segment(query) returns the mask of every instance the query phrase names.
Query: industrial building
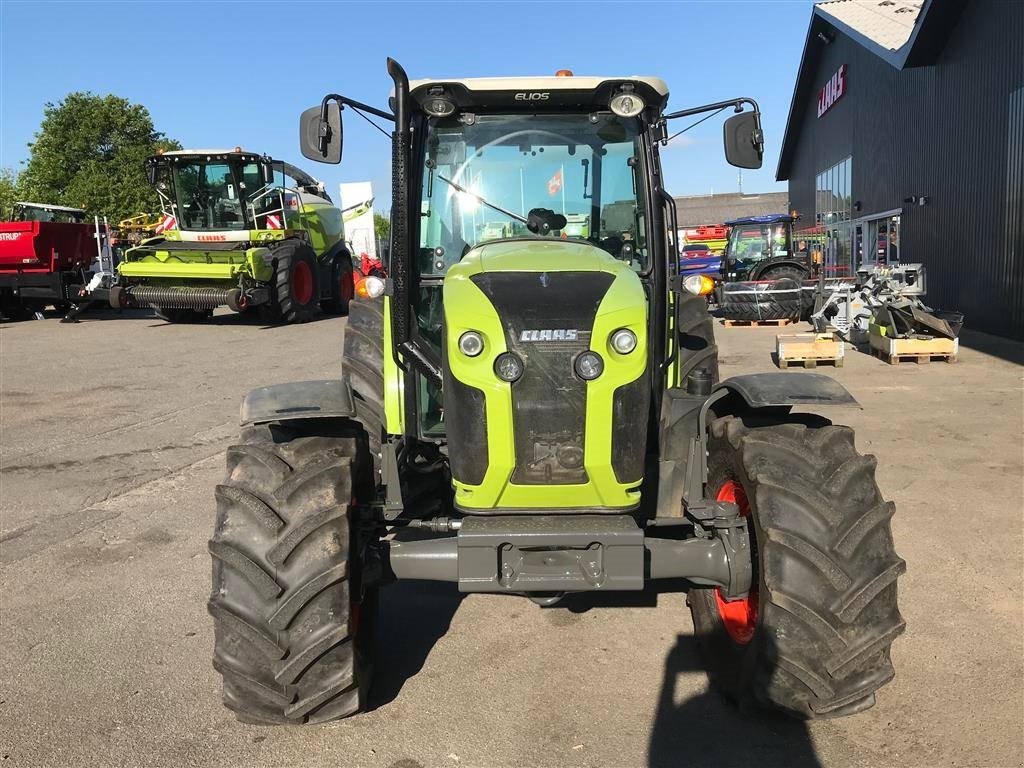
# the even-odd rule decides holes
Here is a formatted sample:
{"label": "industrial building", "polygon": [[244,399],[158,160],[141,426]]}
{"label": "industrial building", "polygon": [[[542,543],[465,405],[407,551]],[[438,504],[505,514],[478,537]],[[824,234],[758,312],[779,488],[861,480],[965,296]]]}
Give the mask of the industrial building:
{"label": "industrial building", "polygon": [[814,6],[794,91],[777,173],[778,180],[789,182],[789,206],[800,213],[802,227],[826,233],[827,266],[840,275],[872,262],[923,262],[928,268],[928,302],[934,306],[966,312],[968,328],[1024,340],[1024,2],[991,0],[832,0]]}

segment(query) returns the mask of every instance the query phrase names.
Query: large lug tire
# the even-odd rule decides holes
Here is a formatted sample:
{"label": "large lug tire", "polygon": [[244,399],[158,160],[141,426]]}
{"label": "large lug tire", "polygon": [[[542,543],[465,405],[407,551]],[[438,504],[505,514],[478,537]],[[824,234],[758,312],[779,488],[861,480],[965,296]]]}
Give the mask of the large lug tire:
{"label": "large lug tire", "polygon": [[804,311],[801,286],[799,282],[789,279],[782,279],[769,284],[748,282],[744,283],[727,283],[723,287],[718,313],[724,320],[757,321],[790,319],[795,320],[800,318]]}
{"label": "large lug tire", "polygon": [[874,705],[876,690],[894,677],[889,647],[906,626],[897,607],[897,577],[905,571],[905,562],[895,554],[890,523],[895,505],[883,500],[875,480],[876,458],[856,453],[852,430],[813,416],[790,416],[784,424],[729,416],[715,420],[710,426],[708,488],[710,497],[736,502],[750,519],[755,581],[748,600],[726,602],[717,589],[694,589],[688,594],[695,628],[710,678],[726,696],[743,705],[759,705],[780,709],[803,718],[838,716],[857,712]]}
{"label": "large lug tire", "polygon": [[321,302],[321,308],[325,313],[343,316],[349,314],[349,306],[354,296],[354,273],[351,258],[346,251],[334,258],[331,270],[332,280],[330,288],[330,297]]}
{"label": "large lug tire", "polygon": [[318,265],[315,253],[309,246],[298,240],[283,240],[273,251],[275,270],[269,304],[263,306],[264,319],[273,323],[306,323],[313,318],[319,303]]}
{"label": "large lug tire", "polygon": [[384,301],[382,297],[371,299],[360,299],[351,303],[344,335],[342,363],[342,378],[351,386],[357,419],[364,427],[374,459],[375,479],[380,482],[380,464],[381,444],[385,422],[384,411]]}
{"label": "large lug tire", "polygon": [[185,323],[195,323],[204,322],[213,316],[213,310],[197,310],[154,306],[153,308],[156,316],[168,323],[176,324]]}
{"label": "large lug tire", "polygon": [[227,449],[227,480],[216,489],[217,517],[209,550],[213,559],[212,593],[208,606],[215,623],[214,667],[223,677],[223,701],[242,721],[261,724],[321,722],[352,715],[364,707],[369,689],[376,594],[362,587],[358,537],[352,527],[352,501],[361,494],[370,494],[369,459],[365,439],[357,426],[348,422],[324,422],[305,428],[277,425],[244,428],[241,443]]}
{"label": "large lug tire", "polygon": [[707,297],[690,294],[687,290],[676,293],[676,299],[679,303],[676,314],[678,322],[677,337],[679,348],[678,362],[680,383],[685,387],[687,378],[693,370],[702,369],[709,371],[712,383],[719,382],[718,352],[714,332],[714,322],[708,311]]}
{"label": "large lug tire", "polygon": [[801,319],[808,319],[813,309],[814,297],[814,291],[803,285],[811,277],[809,272],[790,265],[782,265],[775,267],[769,267],[756,279],[776,281],[785,279],[790,280],[801,286],[800,298],[801,302]]}

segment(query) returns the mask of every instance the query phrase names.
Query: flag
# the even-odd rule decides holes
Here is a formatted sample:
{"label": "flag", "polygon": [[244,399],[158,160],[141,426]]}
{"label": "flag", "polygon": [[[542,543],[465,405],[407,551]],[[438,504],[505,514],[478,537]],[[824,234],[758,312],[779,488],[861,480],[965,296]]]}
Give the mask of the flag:
{"label": "flag", "polygon": [[563,186],[564,178],[563,170],[561,167],[547,183],[548,194],[553,197],[559,193]]}

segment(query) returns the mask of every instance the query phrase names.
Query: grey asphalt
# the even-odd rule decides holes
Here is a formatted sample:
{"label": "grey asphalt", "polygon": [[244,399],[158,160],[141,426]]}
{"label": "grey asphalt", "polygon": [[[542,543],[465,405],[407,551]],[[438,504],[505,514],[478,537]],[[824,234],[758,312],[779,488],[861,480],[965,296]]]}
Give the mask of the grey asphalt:
{"label": "grey asphalt", "polygon": [[[834,409],[830,417],[857,428],[859,449],[877,455],[879,485],[897,504],[893,535],[909,569],[900,582],[900,605],[909,627],[892,649],[898,677],[880,692],[875,708],[853,717],[805,724],[770,715],[737,712],[707,689],[682,593],[575,596],[556,608],[542,609],[520,597],[461,596],[449,585],[401,583],[385,591],[373,710],[350,720],[309,728],[262,728],[238,724],[219,702],[219,681],[210,664],[213,630],[205,609],[211,571],[206,545],[213,521],[212,487],[221,479],[224,452],[236,431],[238,404],[247,389],[268,383],[337,374],[344,319],[328,319],[301,326],[270,328],[222,314],[205,326],[173,326],[143,315],[119,318],[111,312],[69,327],[51,319],[0,327],[0,766],[378,766],[385,768],[484,766],[1020,766],[1024,760],[1024,618],[1022,538],[1024,499],[1021,345],[967,333],[959,364],[890,365],[853,351],[842,369],[818,368],[844,383],[865,407]],[[773,329],[719,329],[723,375],[772,369]]]}

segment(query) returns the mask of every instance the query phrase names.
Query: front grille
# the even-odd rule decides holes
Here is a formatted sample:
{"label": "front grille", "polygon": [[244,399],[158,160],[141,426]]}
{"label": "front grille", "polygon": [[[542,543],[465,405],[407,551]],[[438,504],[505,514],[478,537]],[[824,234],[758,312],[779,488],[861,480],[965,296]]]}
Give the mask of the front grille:
{"label": "front grille", "polygon": [[[510,482],[521,485],[585,484],[589,479],[583,463],[585,435],[587,386],[573,372],[573,361],[579,353],[589,348],[591,332],[598,307],[615,277],[605,272],[496,272],[475,275],[471,278],[492,303],[501,320],[508,348],[524,361],[523,376],[511,386],[516,464]],[[546,340],[522,341],[524,331],[551,331],[550,337],[565,336],[566,340],[550,341],[547,333],[529,334]],[[575,334],[558,334],[557,331],[575,331]]]}

